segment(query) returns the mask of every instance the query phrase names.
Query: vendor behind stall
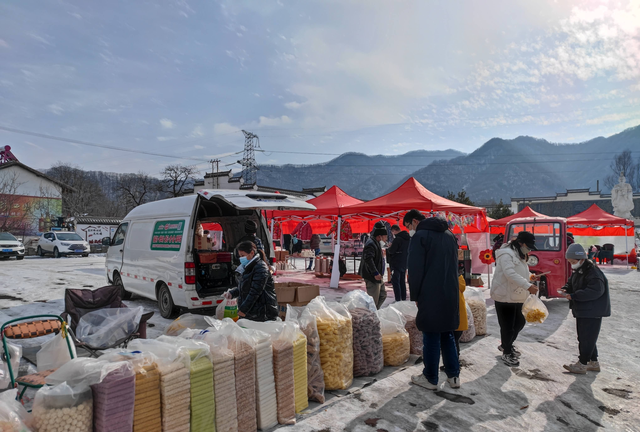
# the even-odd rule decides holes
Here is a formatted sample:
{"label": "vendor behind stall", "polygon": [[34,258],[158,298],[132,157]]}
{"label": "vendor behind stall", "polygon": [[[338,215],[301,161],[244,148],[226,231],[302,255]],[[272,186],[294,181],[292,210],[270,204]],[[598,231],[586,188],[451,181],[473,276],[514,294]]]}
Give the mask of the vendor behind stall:
{"label": "vendor behind stall", "polygon": [[246,220],[244,228],[245,230],[245,235],[239,240],[238,244],[243,243],[241,242],[249,241],[253,242],[258,250],[265,251],[261,240],[256,236],[257,230],[257,225],[254,221],[250,220]]}

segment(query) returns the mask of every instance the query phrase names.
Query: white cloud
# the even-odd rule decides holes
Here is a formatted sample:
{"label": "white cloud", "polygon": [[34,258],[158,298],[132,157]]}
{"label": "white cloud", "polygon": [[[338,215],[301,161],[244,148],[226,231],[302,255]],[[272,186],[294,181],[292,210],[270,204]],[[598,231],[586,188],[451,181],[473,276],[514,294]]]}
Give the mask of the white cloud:
{"label": "white cloud", "polygon": [[163,136],[159,136],[155,138],[160,142],[176,140],[177,138],[178,137]]}
{"label": "white cloud", "polygon": [[8,43],[5,40],[1,39],[0,40],[0,47],[4,48],[8,48],[10,47]]}
{"label": "white cloud", "polygon": [[63,115],[61,114],[65,111],[60,105],[56,104],[50,104],[52,105],[48,105],[47,108],[51,113],[58,115]]}
{"label": "white cloud", "polygon": [[29,36],[33,39],[37,41],[47,45],[52,46],[52,43],[44,37],[33,33],[30,33]]}
{"label": "white cloud", "polygon": [[257,125],[258,127],[269,126],[279,126],[292,123],[292,119],[285,115],[279,117],[275,117],[273,118],[261,116],[259,117],[259,121]]}
{"label": "white cloud", "polygon": [[204,130],[202,126],[203,125],[197,125],[192,131],[189,135],[189,137],[194,138],[200,137],[204,136]]}
{"label": "white cloud", "polygon": [[200,150],[205,148],[204,146],[198,145],[194,145],[194,147],[193,145],[194,149]]}
{"label": "white cloud", "polygon": [[284,104],[285,107],[292,110],[299,110],[302,105],[303,104],[293,101],[292,102],[288,102]]}
{"label": "white cloud", "polygon": [[160,120],[159,121],[163,129],[172,129],[176,126],[175,125],[170,119],[164,118]]}
{"label": "white cloud", "polygon": [[232,133],[240,130],[242,128],[235,126],[225,122],[223,123],[216,123],[213,128],[214,130],[214,134],[219,135],[223,135]]}

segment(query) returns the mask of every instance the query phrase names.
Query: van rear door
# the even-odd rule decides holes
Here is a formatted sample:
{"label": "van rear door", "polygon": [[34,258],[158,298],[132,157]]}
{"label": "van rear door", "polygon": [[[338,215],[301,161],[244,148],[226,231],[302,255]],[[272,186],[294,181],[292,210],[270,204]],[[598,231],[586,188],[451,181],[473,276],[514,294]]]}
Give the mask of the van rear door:
{"label": "van rear door", "polygon": [[252,191],[232,190],[203,189],[198,191],[199,195],[208,200],[219,199],[236,208],[246,210],[288,210],[286,209],[315,211],[316,207],[301,199],[283,194],[269,193]]}

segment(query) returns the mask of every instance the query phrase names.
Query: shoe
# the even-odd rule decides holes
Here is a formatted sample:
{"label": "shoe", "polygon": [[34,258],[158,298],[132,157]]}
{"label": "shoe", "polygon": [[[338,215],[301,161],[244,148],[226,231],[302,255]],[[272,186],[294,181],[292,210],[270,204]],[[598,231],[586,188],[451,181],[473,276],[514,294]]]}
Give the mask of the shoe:
{"label": "shoe", "polygon": [[598,361],[590,361],[587,365],[587,371],[600,372],[601,370],[600,365]]}
{"label": "shoe", "polygon": [[418,375],[413,375],[411,379],[413,383],[426,389],[435,391],[439,389],[439,385],[430,383],[424,375],[425,374],[420,374]]}
{"label": "shoe", "polygon": [[586,374],[588,369],[588,366],[583,364],[578,361],[574,364],[567,365],[563,365],[564,368],[571,373],[578,374]]}
{"label": "shoe", "polygon": [[[521,352],[514,346],[512,346],[512,354],[515,355],[516,358],[521,358]],[[503,352],[504,351],[502,345],[501,345],[498,347],[499,351]]]}
{"label": "shoe", "polygon": [[457,389],[461,386],[459,377],[455,377],[451,378],[448,378],[447,381],[449,385],[452,389]]}
{"label": "shoe", "polygon": [[518,358],[513,354],[503,354],[501,358],[504,364],[510,367],[516,367],[520,365]]}

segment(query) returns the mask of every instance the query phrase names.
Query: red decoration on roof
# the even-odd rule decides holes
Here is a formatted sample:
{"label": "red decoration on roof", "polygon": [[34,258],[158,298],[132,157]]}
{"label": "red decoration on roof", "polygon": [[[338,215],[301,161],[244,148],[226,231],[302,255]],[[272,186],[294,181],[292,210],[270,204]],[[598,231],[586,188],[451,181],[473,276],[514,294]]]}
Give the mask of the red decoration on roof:
{"label": "red decoration on roof", "polygon": [[15,156],[11,151],[11,146],[7,145],[3,148],[5,149],[0,150],[0,164],[3,164],[9,162],[18,162],[18,160]]}

